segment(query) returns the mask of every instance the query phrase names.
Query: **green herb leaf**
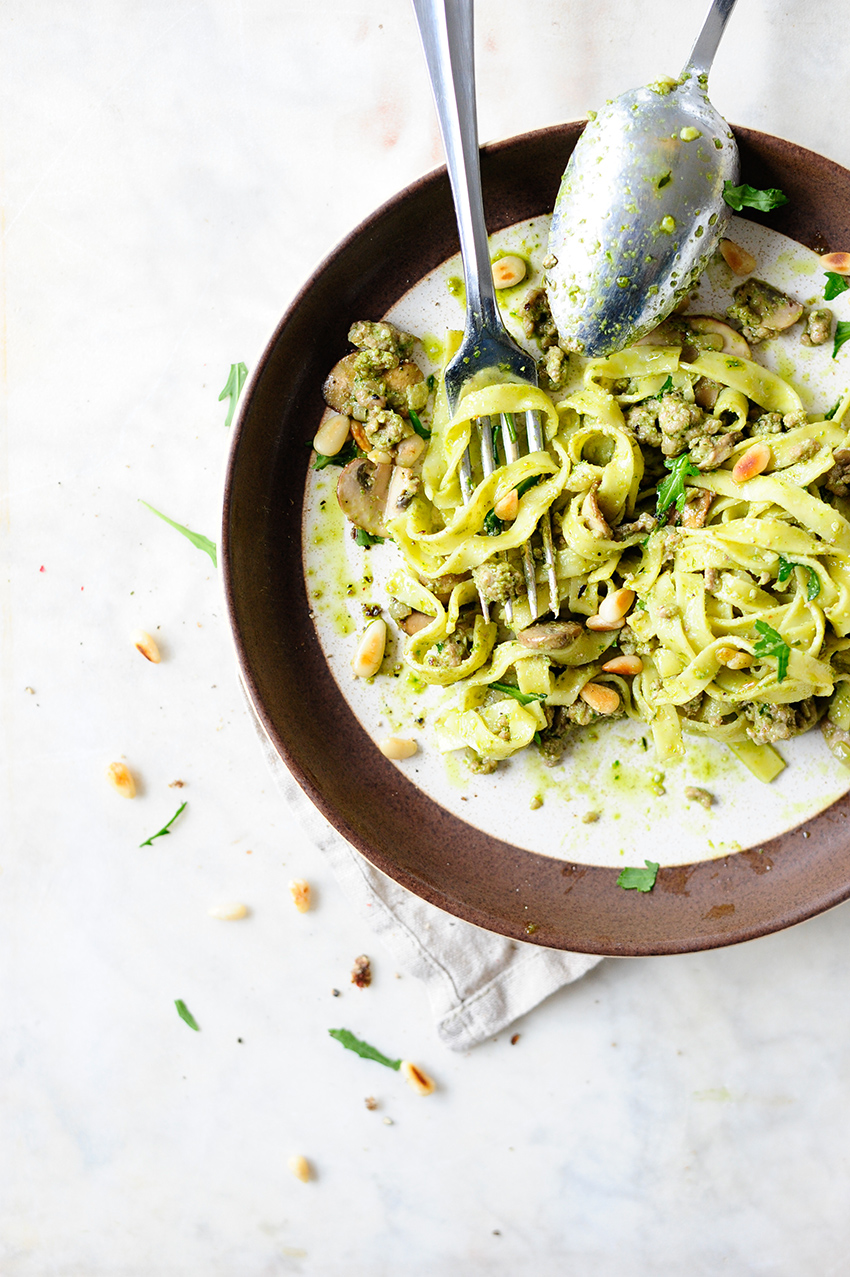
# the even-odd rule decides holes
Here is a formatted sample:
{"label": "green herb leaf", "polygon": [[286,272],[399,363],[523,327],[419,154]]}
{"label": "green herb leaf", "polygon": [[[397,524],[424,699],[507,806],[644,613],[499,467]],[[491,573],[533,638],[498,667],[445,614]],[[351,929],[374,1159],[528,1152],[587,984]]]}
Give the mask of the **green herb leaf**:
{"label": "green herb leaf", "polygon": [[328,1033],[346,1048],[358,1054],[361,1058],[373,1060],[385,1066],[398,1071],[402,1063],[401,1059],[392,1060],[364,1041],[359,1039],[346,1029],[330,1029]]}
{"label": "green herb leaf", "polygon": [[833,300],[850,287],[850,281],[844,276],[835,272],[828,271],[825,272],[827,283],[824,289],[824,300]]}
{"label": "green herb leaf", "polygon": [[484,518],[482,526],[485,533],[489,536],[496,536],[500,535],[504,528],[502,521],[496,516],[495,511],[491,509]]}
{"label": "green herb leaf", "polygon": [[371,534],[362,528],[358,528],[354,539],[357,545],[363,547],[367,547],[384,543],[386,538],[376,535]]}
{"label": "green herb leaf", "polygon": [[803,568],[807,574],[807,597],[810,602],[819,595],[821,588],[820,578],[814,568],[807,564],[800,564],[790,560],[780,553],[779,558],[779,568],[777,576],[778,583],[782,584],[789,579],[793,570],[798,567]]}
{"label": "green herb leaf", "polygon": [[343,467],[360,455],[360,450],[353,439],[349,439],[337,454],[330,456],[317,453],[316,460],[313,465],[314,470],[321,470],[330,465]]}
{"label": "green herb leaf", "polygon": [[518,498],[521,498],[526,492],[539,483],[541,476],[537,475],[538,476],[531,476],[523,480],[516,486],[516,490]]}
{"label": "green herb leaf", "polygon": [[664,464],[672,473],[658,486],[656,516],[660,517],[674,502],[679,513],[683,509],[686,501],[685,478],[699,475],[700,471],[692,462],[686,452],[677,457],[666,459]]}
{"label": "green herb leaf", "polygon": [[728,179],[724,184],[723,196],[725,203],[738,212],[746,206],[764,212],[769,212],[788,203],[788,199],[781,190],[774,188],[760,190],[746,184],[736,187]]}
{"label": "green herb leaf", "polygon": [[839,321],[837,322],[834,342],[834,346],[832,358],[835,359],[840,349],[850,338],[850,321]]}
{"label": "green herb leaf", "polygon": [[144,500],[139,499],[148,509],[182,534],[195,546],[209,555],[213,563],[217,568],[217,550],[216,543],[176,522],[157,510]]}
{"label": "green herb leaf", "polygon": [[409,413],[410,420],[416,434],[425,440],[430,440],[431,436],[431,431],[424,426],[416,411],[410,408]]}
{"label": "green herb leaf", "polygon": [[191,1028],[196,1031],[200,1031],[200,1027],[192,1014],[182,999],[176,999],[175,1005],[180,1018]]}
{"label": "green herb leaf", "polygon": [[833,406],[824,416],[824,420],[832,420],[837,412],[840,406],[842,401],[839,399]]}
{"label": "green herb leaf", "polygon": [[777,660],[777,681],[782,682],[787,674],[788,663],[790,652],[789,646],[777,631],[767,623],[758,619],[755,623],[756,630],[760,636],[754,647],[754,654],[761,657],[774,656]]}
{"label": "green herb leaf", "polygon": [[512,697],[523,705],[527,705],[536,701],[544,701],[548,698],[546,694],[536,693],[524,693],[518,688],[511,685],[499,682],[493,682],[488,685],[493,689],[500,691]]}
{"label": "green herb leaf", "polygon": [[436,384],[436,376],[432,373],[427,376],[426,382],[429,392],[433,392],[435,388]]}
{"label": "green herb leaf", "polygon": [[184,801],[179,807],[172,817],[163,828],[139,845],[141,847],[151,845],[154,839],[170,834],[170,828],[188,804]]}
{"label": "green herb leaf", "polygon": [[507,428],[508,435],[511,442],[516,442],[517,438],[515,425],[514,414],[509,412],[503,413]]}
{"label": "green herb leaf", "polygon": [[239,363],[231,365],[230,372],[226,384],[219,397],[219,403],[229,396],[230,401],[224,427],[230,427],[236,406],[248,373],[247,367],[243,362]]}
{"label": "green herb leaf", "polygon": [[664,394],[673,389],[673,383],[672,376],[669,374],[655,397],[660,400]]}
{"label": "green herb leaf", "polygon": [[636,890],[642,892],[648,892],[652,890],[655,884],[660,864],[645,859],[645,868],[628,867],[623,869],[618,876],[617,885],[625,890]]}

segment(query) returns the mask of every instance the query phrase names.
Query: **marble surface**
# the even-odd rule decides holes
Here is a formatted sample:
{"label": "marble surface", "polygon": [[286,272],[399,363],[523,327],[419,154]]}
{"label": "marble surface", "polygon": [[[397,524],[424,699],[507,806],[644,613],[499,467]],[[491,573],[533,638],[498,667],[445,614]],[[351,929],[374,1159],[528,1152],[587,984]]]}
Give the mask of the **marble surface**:
{"label": "marble surface", "polygon": [[[0,1271],[4,1277],[418,1277],[513,1273],[520,1264],[587,1277],[843,1274],[850,1241],[848,907],[746,946],[674,959],[608,961],[494,1040],[459,1058],[436,1042],[423,989],[396,974],[272,789],[240,698],[217,579],[209,560],[138,504],[139,497],[216,540],[228,434],[218,396],[232,361],[254,364],[284,308],[323,254],[379,203],[440,160],[439,144],[409,5],[159,0],[146,4],[8,0],[0,14],[3,362],[0,875]],[[579,115],[605,98],[683,64],[704,0],[625,4],[609,0],[479,0],[479,119],[485,140]],[[825,0],[741,0],[712,77],[712,100],[733,121],[785,136],[850,165],[844,106],[850,63],[841,7]],[[325,1031],[339,1024],[430,1069],[440,1087],[424,1101],[377,1065],[344,1053]],[[129,803],[104,782],[106,763],[124,756],[141,784]],[[163,663],[148,666],[127,642],[139,625],[162,643]],[[371,948],[376,980],[366,992],[347,983],[353,956]],[[314,883],[316,909],[297,915],[286,890],[294,875]],[[207,909],[237,899],[251,908],[244,922],[215,922]],[[310,1157],[317,1176],[304,1186],[286,1168],[293,1152]],[[137,846],[188,801],[172,836]],[[194,1034],[175,1014],[174,998],[184,998],[202,1027]]]}

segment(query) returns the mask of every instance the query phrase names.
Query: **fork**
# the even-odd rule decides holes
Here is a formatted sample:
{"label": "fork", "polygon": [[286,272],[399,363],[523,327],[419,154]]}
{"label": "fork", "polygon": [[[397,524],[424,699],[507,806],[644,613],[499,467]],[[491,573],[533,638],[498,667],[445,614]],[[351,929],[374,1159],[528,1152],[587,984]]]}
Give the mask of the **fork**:
{"label": "fork", "polygon": [[[448,407],[453,416],[465,391],[495,381],[509,381],[538,386],[536,363],[511,337],[504,326],[497,306],[484,217],[478,151],[473,38],[473,0],[412,0],[437,112],[457,219],[466,290],[466,318],[461,346],[444,371]],[[547,510],[539,522],[548,580],[550,609],[557,617],[559,605],[550,517]],[[485,478],[496,469],[492,419],[484,416],[472,422],[480,440],[481,465]],[[514,413],[500,415],[500,436],[507,463],[523,455]],[[522,549],[523,571],[532,622],[538,617],[536,566],[529,542]],[[524,411],[526,444],[532,452],[545,448],[540,416],[535,410]],[[459,478],[464,502],[468,503],[474,491],[472,459],[468,447],[461,461]],[[484,618],[489,619],[488,603],[479,590]],[[506,603],[507,620],[512,621],[511,602]]]}

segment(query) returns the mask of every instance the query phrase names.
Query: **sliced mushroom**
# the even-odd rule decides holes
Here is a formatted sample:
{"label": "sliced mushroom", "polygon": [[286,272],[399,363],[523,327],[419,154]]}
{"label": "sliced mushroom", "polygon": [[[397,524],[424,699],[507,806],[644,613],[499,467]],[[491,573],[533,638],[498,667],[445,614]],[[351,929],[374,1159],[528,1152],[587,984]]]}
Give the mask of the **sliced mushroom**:
{"label": "sliced mushroom", "polygon": [[694,385],[694,401],[702,408],[710,412],[714,409],[721,388],[720,384],[708,378],[702,377],[697,380]]}
{"label": "sliced mushroom", "polygon": [[708,316],[687,316],[686,321],[689,328],[693,331],[699,333],[714,333],[720,335],[723,339],[722,353],[729,354],[737,358],[751,359],[751,351],[743,336],[724,322]]}
{"label": "sliced mushroom", "polygon": [[434,617],[421,612],[412,611],[409,616],[400,622],[400,627],[408,636],[412,636],[428,626],[434,621]]}
{"label": "sliced mushroom", "polygon": [[342,469],[337,485],[337,497],[341,509],[353,524],[375,536],[387,536],[383,518],[393,466],[389,465],[374,465],[365,458],[357,458]]}
{"label": "sliced mushroom", "polygon": [[414,498],[420,486],[421,480],[410,468],[397,465],[393,469],[387,493],[384,516],[386,520],[392,519],[407,510]]}
{"label": "sliced mushroom", "polygon": [[611,529],[599,506],[596,494],[596,489],[598,485],[594,485],[587,493],[582,504],[581,511],[582,518],[593,535],[601,539],[610,540],[612,535]]}
{"label": "sliced mushroom", "polygon": [[681,514],[681,522],[684,527],[696,529],[704,526],[708,512],[714,497],[713,493],[706,489],[696,489],[697,495],[686,501]]}
{"label": "sliced mushroom", "polygon": [[424,381],[424,375],[416,363],[411,361],[405,361],[395,368],[385,372],[381,378],[385,383],[389,391],[399,394],[405,392],[408,388]]}
{"label": "sliced mushroom", "polygon": [[344,357],[332,368],[325,381],[322,391],[326,403],[337,412],[348,413],[350,406],[357,353],[353,353]]}
{"label": "sliced mushroom", "polygon": [[519,643],[536,651],[557,651],[567,647],[575,641],[582,632],[581,624],[566,619],[547,622],[541,622],[533,625],[520,632],[517,637]]}

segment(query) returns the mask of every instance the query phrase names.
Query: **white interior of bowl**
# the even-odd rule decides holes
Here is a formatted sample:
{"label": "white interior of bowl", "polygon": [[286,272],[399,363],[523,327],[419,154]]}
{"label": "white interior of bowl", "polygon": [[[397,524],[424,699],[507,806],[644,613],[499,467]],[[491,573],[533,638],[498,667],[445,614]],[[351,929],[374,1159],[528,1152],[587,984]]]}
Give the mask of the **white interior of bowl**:
{"label": "white interior of bowl", "polygon": [[[588,865],[619,867],[649,858],[664,866],[707,860],[761,844],[823,811],[850,788],[850,773],[831,756],[817,730],[777,746],[788,766],[772,784],[759,783],[722,744],[691,737],[685,758],[675,764],[658,765],[647,726],[626,719],[576,734],[558,767],[547,768],[533,749],[504,763],[490,776],[471,774],[459,754],[439,754],[433,721],[454,696],[453,690],[431,687],[419,693],[401,657],[404,637],[391,622],[387,656],[380,674],[367,683],[352,676],[349,663],[365,623],[363,604],[386,604],[385,580],[400,566],[400,555],[390,543],[365,549],[356,545],[335,500],[336,466],[310,473],[304,504],[305,576],[318,639],[345,700],[375,743],[392,734],[417,740],[418,753],[398,766],[415,785],[467,823],[527,850]],[[462,274],[459,257],[451,258],[411,288],[386,317],[424,340],[415,357],[425,372],[437,372],[446,330],[463,328],[464,307],[456,285]],[[800,343],[798,330],[757,347],[757,359],[794,383],[808,412],[826,411],[847,389],[850,345],[833,361],[831,344],[807,348]],[[756,258],[758,275],[810,306],[822,300],[824,271],[815,254],[771,230],[734,217],[729,235]],[[519,252],[534,264],[528,284],[539,282],[549,218],[537,218],[492,235],[491,252]],[[738,280],[720,259],[706,273],[690,311],[723,314]],[[513,316],[525,286],[505,296],[507,325],[519,341],[522,334]],[[684,796],[688,785],[707,789],[716,799],[709,810]],[[829,304],[838,319],[850,320],[850,291]],[[589,812],[599,813],[599,820],[585,822]]]}

